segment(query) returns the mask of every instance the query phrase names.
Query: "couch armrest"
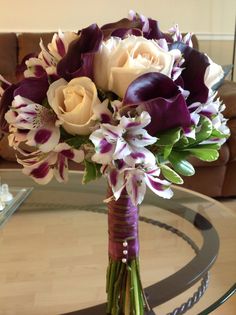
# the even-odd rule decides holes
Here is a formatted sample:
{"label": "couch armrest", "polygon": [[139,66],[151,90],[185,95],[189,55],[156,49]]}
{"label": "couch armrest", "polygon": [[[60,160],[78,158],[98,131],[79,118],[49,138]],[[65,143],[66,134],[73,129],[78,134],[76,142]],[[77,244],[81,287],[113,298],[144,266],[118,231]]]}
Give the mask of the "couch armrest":
{"label": "couch armrest", "polygon": [[225,104],[226,108],[224,112],[224,115],[227,119],[236,118],[236,82],[229,81],[225,80],[218,90],[218,95],[223,102]]}

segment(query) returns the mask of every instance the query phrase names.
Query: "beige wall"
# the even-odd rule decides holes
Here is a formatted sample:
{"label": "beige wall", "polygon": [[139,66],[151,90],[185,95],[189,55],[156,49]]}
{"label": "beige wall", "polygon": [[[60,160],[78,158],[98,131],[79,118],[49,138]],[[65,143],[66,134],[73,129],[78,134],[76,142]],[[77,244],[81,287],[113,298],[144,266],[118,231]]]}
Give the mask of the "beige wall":
{"label": "beige wall", "polygon": [[183,31],[191,31],[196,33],[217,34],[233,34],[236,5],[236,0],[56,0],[39,0],[35,1],[29,0],[0,0],[0,31],[23,31],[28,30],[32,31],[53,30],[60,28],[63,30],[76,30],[91,23],[96,22],[100,25],[109,21],[116,20],[127,15],[128,9],[133,9],[145,15],[150,16],[159,20],[162,28],[167,29],[174,23],[178,22]]}
{"label": "beige wall", "polygon": [[63,30],[77,30],[90,24],[96,22],[100,25],[111,21],[115,21],[126,16],[129,10],[133,9],[145,15],[158,19],[162,30],[168,30],[174,23],[178,23],[182,31],[191,31],[198,35],[200,42],[200,48],[220,64],[227,64],[232,62],[232,41],[234,30],[236,7],[236,0],[130,0],[40,0],[36,1],[28,0],[0,0],[0,32],[7,31],[29,31],[33,32],[58,30],[60,28]]}

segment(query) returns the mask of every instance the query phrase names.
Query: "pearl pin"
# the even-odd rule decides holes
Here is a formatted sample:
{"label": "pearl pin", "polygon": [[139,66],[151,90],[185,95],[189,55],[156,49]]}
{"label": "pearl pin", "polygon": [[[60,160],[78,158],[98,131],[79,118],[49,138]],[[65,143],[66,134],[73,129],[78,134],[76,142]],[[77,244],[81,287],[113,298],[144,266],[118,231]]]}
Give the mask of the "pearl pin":
{"label": "pearl pin", "polygon": [[124,241],[123,243],[123,247],[127,247],[128,245],[127,241]]}
{"label": "pearl pin", "polygon": [[122,258],[122,263],[126,263],[127,261],[127,259],[126,258]]}

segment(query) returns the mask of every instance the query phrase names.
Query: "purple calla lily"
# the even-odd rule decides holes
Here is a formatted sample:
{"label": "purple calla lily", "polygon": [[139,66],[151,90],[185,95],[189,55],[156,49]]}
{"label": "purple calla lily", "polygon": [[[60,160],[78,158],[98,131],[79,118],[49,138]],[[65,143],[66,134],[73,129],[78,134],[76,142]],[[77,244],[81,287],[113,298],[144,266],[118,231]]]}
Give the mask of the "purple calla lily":
{"label": "purple calla lily", "polygon": [[95,24],[93,24],[88,27],[82,30],[78,39],[74,40],[69,46],[67,54],[60,60],[57,66],[57,71],[58,75],[68,81],[76,77],[85,76],[89,77],[89,78],[93,79],[93,64],[94,54],[98,51],[103,38],[102,30]]}
{"label": "purple calla lily", "polygon": [[142,36],[142,26],[143,24],[141,20],[131,20],[127,18],[125,18],[116,22],[103,25],[101,28],[102,31],[104,36],[104,39],[107,39],[113,36],[119,37],[123,39],[124,38],[128,35]]}
{"label": "purple calla lily", "polygon": [[47,91],[49,87],[49,84],[47,75],[45,74],[46,75],[37,78],[33,77],[25,78],[27,79],[22,80],[18,87],[15,88],[13,95],[14,97],[18,95],[19,95],[25,98],[29,99],[34,102],[37,103],[41,104],[45,98]]}
{"label": "purple calla lily", "polygon": [[41,104],[45,98],[49,85],[47,76],[45,75],[39,78],[32,77],[23,80],[19,83],[10,85],[5,91],[2,96],[0,103],[0,128],[5,131],[8,131],[8,124],[4,117],[6,113],[9,109],[15,96],[19,95],[26,98],[31,99],[33,102]]}
{"label": "purple calla lily", "polygon": [[0,129],[6,132],[8,132],[8,124],[6,120],[5,119],[5,114],[9,109],[13,100],[14,96],[13,97],[14,91],[19,85],[19,83],[17,84],[13,84],[8,87],[4,92],[1,98],[0,103]]}
{"label": "purple calla lily", "polygon": [[158,40],[163,38],[167,40],[167,42],[172,43],[173,41],[171,35],[163,33],[159,28],[158,21],[148,18],[147,18],[132,11],[130,14],[130,19],[125,18],[113,23],[110,23],[103,26],[101,28],[103,32],[105,39],[107,39],[113,36],[119,37],[123,39],[129,35],[142,36],[148,39],[153,39]]}
{"label": "purple calla lily", "polygon": [[188,90],[191,93],[187,99],[187,104],[189,105],[197,101],[202,103],[206,102],[208,98],[209,90],[204,82],[204,77],[207,67],[210,65],[208,57],[204,54],[190,47],[182,42],[176,42],[170,45],[170,50],[175,49],[179,49],[182,53],[185,60],[184,64],[181,66],[184,68],[181,74],[181,76],[184,82],[184,89]]}
{"label": "purple calla lily", "polygon": [[160,73],[152,72],[143,75],[139,77],[130,84],[123,101],[123,111],[129,110],[132,107],[139,107],[137,108],[148,112],[152,118],[151,123],[146,128],[149,134],[153,136],[162,131],[177,127],[181,127],[185,128],[191,126],[191,117],[184,97],[176,84],[168,77]]}

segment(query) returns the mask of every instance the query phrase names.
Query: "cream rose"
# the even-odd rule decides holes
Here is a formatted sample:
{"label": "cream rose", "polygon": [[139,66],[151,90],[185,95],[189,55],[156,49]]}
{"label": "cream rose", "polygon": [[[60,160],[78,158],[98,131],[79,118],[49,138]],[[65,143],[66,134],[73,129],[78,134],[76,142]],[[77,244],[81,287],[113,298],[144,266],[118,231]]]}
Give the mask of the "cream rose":
{"label": "cream rose", "polygon": [[69,83],[63,79],[60,79],[51,84],[47,93],[48,99],[50,105],[57,115],[60,120],[62,121],[62,125],[67,132],[74,135],[88,135],[92,132],[91,128],[95,125],[95,120],[99,119],[101,113],[106,113],[107,109],[105,103],[101,103],[97,96],[97,90],[95,84],[87,77],[81,77],[72,79]]}
{"label": "cream rose", "polygon": [[105,42],[102,43],[99,53],[95,54],[94,66],[95,84],[99,87],[105,90],[109,90],[115,93],[122,98],[123,98],[129,84],[139,76],[145,73],[152,72],[159,72],[170,77],[175,59],[176,54],[176,50],[172,51],[166,51],[159,46],[155,40],[148,40],[142,37],[131,36],[122,40],[116,37],[112,37]]}
{"label": "cream rose", "polygon": [[204,82],[207,87],[207,88],[211,89],[214,85],[215,84],[221,80],[224,76],[224,72],[221,66],[215,63],[207,56],[210,64],[207,68],[205,72],[204,78]]}

